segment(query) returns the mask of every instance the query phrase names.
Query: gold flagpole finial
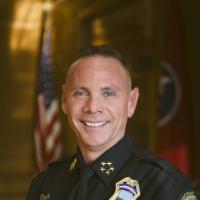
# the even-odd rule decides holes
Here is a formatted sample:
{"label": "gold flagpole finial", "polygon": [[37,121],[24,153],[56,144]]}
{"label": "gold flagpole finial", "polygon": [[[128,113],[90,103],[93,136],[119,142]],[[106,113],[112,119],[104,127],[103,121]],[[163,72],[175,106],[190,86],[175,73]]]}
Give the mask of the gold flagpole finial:
{"label": "gold flagpole finial", "polygon": [[52,10],[53,6],[53,2],[50,0],[44,0],[43,5],[43,10],[46,12],[50,12]]}

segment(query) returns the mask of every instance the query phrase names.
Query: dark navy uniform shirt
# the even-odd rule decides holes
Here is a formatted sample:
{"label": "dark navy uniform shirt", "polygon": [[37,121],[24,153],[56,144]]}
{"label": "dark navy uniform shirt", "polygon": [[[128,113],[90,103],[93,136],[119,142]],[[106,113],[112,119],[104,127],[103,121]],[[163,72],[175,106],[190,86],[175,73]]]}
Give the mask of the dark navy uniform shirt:
{"label": "dark navy uniform shirt", "polygon": [[[157,158],[133,145],[130,139],[126,136],[115,145],[109,149],[90,165],[88,167],[94,172],[88,183],[87,200],[106,200],[113,199],[132,200],[136,199],[141,200],[197,200],[193,192],[192,186],[189,180],[181,173],[166,161]],[[77,152],[73,157],[51,163],[46,170],[35,178],[32,182],[27,196],[27,200],[73,200],[73,194],[78,186],[80,178],[80,168],[85,165],[84,161],[79,150]]]}

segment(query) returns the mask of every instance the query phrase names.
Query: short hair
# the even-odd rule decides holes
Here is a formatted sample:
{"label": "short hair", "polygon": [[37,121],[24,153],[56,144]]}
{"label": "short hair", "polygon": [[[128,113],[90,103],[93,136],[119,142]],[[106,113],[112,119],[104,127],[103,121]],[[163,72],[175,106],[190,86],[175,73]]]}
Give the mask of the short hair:
{"label": "short hair", "polygon": [[115,49],[108,45],[89,45],[79,50],[78,52],[75,56],[72,62],[72,64],[81,58],[93,56],[97,55],[101,55],[101,56],[114,58],[118,60],[125,68],[127,71],[128,69],[128,67],[126,62],[122,55]]}
{"label": "short hair", "polygon": [[[70,66],[72,66],[75,62],[82,58],[86,58],[88,57],[100,55],[100,56],[113,58],[119,61],[120,63],[127,73],[129,81],[130,89],[132,84],[130,72],[128,68],[128,66],[125,60],[121,54],[115,49],[108,45],[103,44],[105,45],[103,45],[90,45],[83,48],[79,50],[75,56],[74,57]],[[68,69],[70,70],[71,67]]]}

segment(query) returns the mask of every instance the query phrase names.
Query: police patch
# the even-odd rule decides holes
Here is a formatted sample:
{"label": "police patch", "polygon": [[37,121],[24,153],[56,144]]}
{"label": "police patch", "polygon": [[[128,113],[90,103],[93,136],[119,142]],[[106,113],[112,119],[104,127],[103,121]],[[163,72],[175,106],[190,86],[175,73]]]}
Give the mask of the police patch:
{"label": "police patch", "polygon": [[46,194],[41,194],[40,196],[40,200],[49,200],[50,198],[50,194],[44,195]]}
{"label": "police patch", "polygon": [[110,199],[108,200],[136,200],[140,195],[140,190],[139,185],[137,180],[134,180],[129,177],[127,177],[123,179],[116,183],[116,188],[114,193]]}
{"label": "police patch", "polygon": [[186,192],[183,196],[181,200],[198,200],[193,191],[189,192]]}

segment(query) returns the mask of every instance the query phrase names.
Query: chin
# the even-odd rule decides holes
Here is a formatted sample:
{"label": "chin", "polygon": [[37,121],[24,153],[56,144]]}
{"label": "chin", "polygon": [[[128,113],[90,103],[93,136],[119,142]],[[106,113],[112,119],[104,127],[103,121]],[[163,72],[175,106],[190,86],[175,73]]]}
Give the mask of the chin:
{"label": "chin", "polygon": [[83,141],[84,146],[95,149],[96,147],[97,149],[105,146],[106,146],[106,142],[107,143],[104,139],[103,141],[101,140],[91,139],[90,137],[90,140],[87,140]]}

